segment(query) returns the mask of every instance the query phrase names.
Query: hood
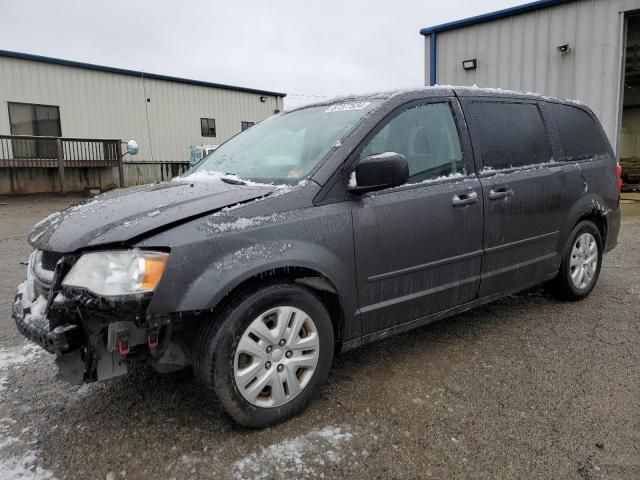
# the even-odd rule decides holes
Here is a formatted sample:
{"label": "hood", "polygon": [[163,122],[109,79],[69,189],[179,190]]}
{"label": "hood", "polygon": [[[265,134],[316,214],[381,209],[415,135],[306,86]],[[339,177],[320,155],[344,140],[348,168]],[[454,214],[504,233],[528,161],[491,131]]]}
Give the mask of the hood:
{"label": "hood", "polygon": [[29,242],[34,248],[61,253],[69,253],[82,248],[98,246],[105,244],[125,242],[148,232],[177,223],[233,205],[269,195],[276,187],[259,185],[230,185],[221,181],[211,182],[192,182],[175,181],[166,183],[146,185],[113,191],[96,197],[80,204],[51,215],[34,226],[29,236]]}

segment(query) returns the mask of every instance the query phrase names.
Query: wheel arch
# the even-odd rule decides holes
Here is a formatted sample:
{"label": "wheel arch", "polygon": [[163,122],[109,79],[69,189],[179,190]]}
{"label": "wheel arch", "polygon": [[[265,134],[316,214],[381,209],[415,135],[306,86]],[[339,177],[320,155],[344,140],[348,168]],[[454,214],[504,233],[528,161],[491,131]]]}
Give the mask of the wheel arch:
{"label": "wheel arch", "polygon": [[566,235],[566,241],[576,225],[583,221],[590,221],[595,224],[599,231],[601,236],[603,248],[606,244],[609,229],[608,222],[608,217],[610,210],[606,205],[605,201],[598,195],[593,194],[582,198],[572,209],[570,215],[570,220],[568,223],[568,229]]}
{"label": "wheel arch", "polygon": [[276,282],[289,281],[305,287],[312,291],[323,304],[329,313],[334,330],[336,351],[338,351],[343,343],[346,324],[346,312],[348,308],[345,304],[344,292],[340,290],[336,281],[327,274],[314,266],[299,264],[280,264],[278,265],[262,265],[255,269],[244,272],[231,278],[227,278],[223,289],[217,289],[212,292],[206,307],[211,313],[206,315],[214,320],[226,306],[239,296],[250,290],[266,286]]}
{"label": "wheel arch", "polygon": [[334,281],[327,275],[317,269],[306,266],[279,266],[271,268],[264,268],[257,272],[238,277],[229,283],[226,290],[218,292],[212,300],[211,305],[212,319],[216,317],[226,306],[239,296],[250,290],[259,288],[276,282],[287,281],[301,285],[313,291],[327,309],[333,325],[336,351],[342,346],[346,320],[344,300]]}

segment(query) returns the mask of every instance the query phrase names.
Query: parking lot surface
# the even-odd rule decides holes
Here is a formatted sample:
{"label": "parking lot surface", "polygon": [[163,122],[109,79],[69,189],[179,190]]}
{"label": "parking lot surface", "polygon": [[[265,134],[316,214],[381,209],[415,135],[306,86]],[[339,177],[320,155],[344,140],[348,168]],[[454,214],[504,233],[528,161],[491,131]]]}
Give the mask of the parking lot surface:
{"label": "parking lot surface", "polygon": [[15,289],[25,276],[24,262],[30,251],[25,237],[33,224],[50,213],[82,199],[78,197],[37,196],[0,199],[0,478],[69,479],[106,479],[323,478],[390,479],[449,478],[639,479],[640,470],[640,195],[629,194],[623,204],[623,224],[618,247],[606,257],[598,286],[590,297],[579,303],[560,303],[536,288],[444,321],[338,356],[321,395],[304,414],[284,424],[264,430],[250,430],[234,425],[216,401],[194,383],[191,373],[162,375],[140,368],[127,377],[80,387],[66,385],[56,378],[53,356],[23,340],[9,315]]}

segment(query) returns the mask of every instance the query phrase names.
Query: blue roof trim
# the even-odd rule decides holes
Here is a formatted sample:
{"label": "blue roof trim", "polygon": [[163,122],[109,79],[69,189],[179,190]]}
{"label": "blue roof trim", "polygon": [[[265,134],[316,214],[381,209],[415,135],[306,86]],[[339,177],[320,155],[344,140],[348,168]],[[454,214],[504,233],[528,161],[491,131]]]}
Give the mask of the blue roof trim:
{"label": "blue roof trim", "polygon": [[430,85],[434,87],[437,83],[437,35],[434,31],[434,33],[430,34]]}
{"label": "blue roof trim", "polygon": [[281,97],[285,97],[286,93],[275,92],[263,90],[208,82],[164,75],[111,67],[43,56],[11,51],[0,50],[0,57],[12,58],[65,66],[95,71],[124,75],[128,76],[153,79],[206,87],[237,91],[241,92],[273,96]]}
{"label": "blue roof trim", "polygon": [[419,34],[428,35],[435,33],[442,32],[499,19],[547,8],[575,1],[577,0],[538,0],[533,2],[489,13],[463,19],[421,29]]}

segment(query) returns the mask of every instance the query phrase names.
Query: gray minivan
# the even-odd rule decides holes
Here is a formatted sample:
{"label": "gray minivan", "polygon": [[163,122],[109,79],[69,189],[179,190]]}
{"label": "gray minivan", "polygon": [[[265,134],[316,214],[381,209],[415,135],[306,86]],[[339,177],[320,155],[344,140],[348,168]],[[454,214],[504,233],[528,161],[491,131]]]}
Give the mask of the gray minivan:
{"label": "gray minivan", "polygon": [[595,115],[584,105],[534,95],[484,89],[437,87],[338,99],[272,117],[233,137],[187,174],[172,181],[110,192],[50,216],[35,226],[28,239],[34,248],[29,260],[26,281],[19,286],[12,313],[20,332],[54,354],[61,373],[74,384],[123,376],[134,362],[148,362],[161,373],[192,367],[198,380],[217,395],[227,412],[242,425],[261,427],[277,423],[302,411],[327,378],[335,351],[342,351],[449,316],[545,281],[555,294],[569,300],[583,299],[595,287],[605,253],[616,245],[620,225],[619,173],[613,151]]}

